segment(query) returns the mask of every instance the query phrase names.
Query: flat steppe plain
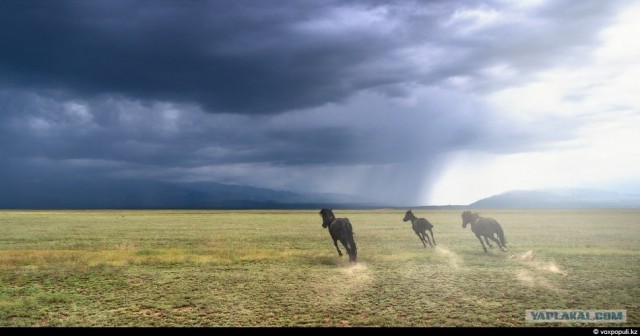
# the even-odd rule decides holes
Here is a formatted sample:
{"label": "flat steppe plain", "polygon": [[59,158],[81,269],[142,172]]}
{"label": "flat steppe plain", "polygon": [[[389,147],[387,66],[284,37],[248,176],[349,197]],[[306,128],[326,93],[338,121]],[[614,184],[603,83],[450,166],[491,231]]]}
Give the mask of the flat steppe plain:
{"label": "flat steppe plain", "polygon": [[[509,249],[505,254],[495,247],[485,254],[469,227],[462,229],[461,211],[413,209],[414,214],[433,223],[437,246],[424,248],[408,222],[402,222],[405,210],[334,210],[337,217],[348,217],[353,224],[358,251],[358,264],[350,264],[346,255],[340,259],[326,229],[322,228],[318,210],[219,210],[0,211],[0,326],[417,326],[421,327],[442,326],[640,326],[640,209],[622,210],[482,210],[481,215],[495,218],[503,226]],[[525,311],[531,309],[627,310],[626,323],[526,323]]]}

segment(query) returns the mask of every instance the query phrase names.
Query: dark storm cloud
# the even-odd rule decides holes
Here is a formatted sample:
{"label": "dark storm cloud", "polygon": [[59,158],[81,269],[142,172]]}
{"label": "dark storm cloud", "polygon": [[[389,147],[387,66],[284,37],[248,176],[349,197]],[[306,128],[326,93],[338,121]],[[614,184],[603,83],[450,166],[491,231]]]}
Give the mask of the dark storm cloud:
{"label": "dark storm cloud", "polygon": [[361,31],[325,36],[322,31],[298,29],[298,25],[328,13],[327,2],[308,3],[296,1],[271,3],[240,1],[194,2],[161,1],[152,3],[140,1],[113,2],[109,1],[38,1],[34,2],[10,1],[0,11],[0,67],[5,82],[26,86],[65,88],[81,94],[118,93],[129,97],[153,100],[194,102],[202,105],[209,111],[236,112],[258,114],[312,106],[343,98],[352,90],[375,86],[380,74],[355,74],[358,78],[349,78],[348,69],[379,56],[381,51],[396,44],[373,32]]}
{"label": "dark storm cloud", "polygon": [[413,82],[433,84],[452,76],[482,77],[481,70],[492,65],[506,63],[517,71],[550,63],[564,50],[593,42],[593,33],[603,25],[602,14],[610,10],[611,2],[556,2],[535,12],[530,21],[507,21],[488,28],[464,32],[477,18],[456,19],[456,14],[465,9],[502,10],[500,3],[485,3],[353,1],[282,1],[266,3],[259,1],[4,1],[0,13],[0,71],[5,85],[65,89],[82,95],[119,94],[135,99],[198,103],[207,111],[258,114],[273,113],[322,105],[328,102],[339,102],[358,91],[375,88],[390,94],[401,83]]}
{"label": "dark storm cloud", "polygon": [[22,180],[57,179],[78,175],[199,181],[206,180],[289,189],[331,191],[333,186],[343,191],[374,195],[384,190],[384,197],[395,202],[414,202],[423,185],[444,166],[446,153],[461,149],[506,153],[538,148],[571,132],[561,120],[543,125],[515,123],[493,111],[479,97],[481,93],[532,80],[538,71],[557,65],[585,62],[583,50],[598,43],[597,32],[611,20],[619,3],[606,1],[555,1],[530,9],[519,8],[518,2],[493,1],[464,3],[445,1],[235,1],[3,1],[0,7],[0,126],[1,178]]}
{"label": "dark storm cloud", "polygon": [[[309,189],[316,179],[327,182],[314,188],[335,186],[336,175],[346,175],[351,183],[350,192],[372,192],[386,181],[393,181],[393,188],[386,187],[387,195],[391,195],[390,189],[397,188],[403,197],[412,198],[421,191],[416,188],[406,191],[404,185],[416,183],[435,163],[426,165],[424,161],[437,160],[443,149],[457,142],[466,143],[475,133],[466,131],[475,120],[446,122],[457,114],[443,114],[437,117],[437,103],[431,103],[434,112],[422,113],[416,108],[398,114],[391,111],[399,106],[378,96],[364,95],[350,103],[350,112],[346,113],[338,106],[260,118],[225,114],[211,115],[189,106],[160,103],[147,105],[138,102],[112,98],[108,99],[81,100],[62,95],[54,97],[12,91],[2,93],[8,113],[1,115],[0,149],[4,155],[2,179],[32,181],[87,177],[117,177],[188,181],[216,181],[238,184],[248,183],[261,186]],[[434,92],[433,102],[456,99]],[[449,125],[444,133],[442,123]]]}

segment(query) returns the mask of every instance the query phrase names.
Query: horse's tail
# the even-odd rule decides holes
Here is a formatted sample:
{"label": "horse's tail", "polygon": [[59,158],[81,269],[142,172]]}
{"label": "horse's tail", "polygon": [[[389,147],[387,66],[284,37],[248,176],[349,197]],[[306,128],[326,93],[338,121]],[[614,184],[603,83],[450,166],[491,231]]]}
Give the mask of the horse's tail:
{"label": "horse's tail", "polygon": [[496,232],[500,241],[500,242],[506,249],[506,241],[505,236],[503,230],[500,225],[500,224],[496,222]]}
{"label": "horse's tail", "polygon": [[346,230],[347,228],[346,233],[348,242],[351,247],[351,251],[350,255],[351,259],[355,262],[357,257],[357,249],[356,244],[354,238],[354,234],[351,223],[347,220]]}

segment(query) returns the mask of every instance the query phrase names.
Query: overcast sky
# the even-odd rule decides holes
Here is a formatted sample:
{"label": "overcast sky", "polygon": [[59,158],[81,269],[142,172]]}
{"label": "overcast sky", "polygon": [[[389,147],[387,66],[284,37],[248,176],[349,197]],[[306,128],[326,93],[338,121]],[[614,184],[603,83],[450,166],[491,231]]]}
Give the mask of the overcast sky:
{"label": "overcast sky", "polygon": [[351,193],[395,204],[464,204],[508,190],[559,187],[596,188],[628,192],[640,190],[640,5],[637,1],[568,0],[538,1],[258,1],[41,1],[5,0],[0,5],[0,184],[9,180],[27,183],[44,179],[66,180],[75,175],[100,179],[152,179],[162,181],[209,181],[295,191]]}

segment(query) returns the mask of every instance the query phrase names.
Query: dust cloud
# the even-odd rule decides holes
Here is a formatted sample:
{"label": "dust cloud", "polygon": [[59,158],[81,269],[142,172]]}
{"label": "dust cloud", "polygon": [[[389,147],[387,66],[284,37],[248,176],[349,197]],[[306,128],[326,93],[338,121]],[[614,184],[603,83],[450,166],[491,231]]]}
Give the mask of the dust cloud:
{"label": "dust cloud", "polygon": [[548,262],[540,260],[533,250],[530,250],[520,255],[512,255],[511,258],[516,260],[529,269],[525,269],[519,270],[516,275],[517,280],[529,287],[540,287],[555,291],[557,292],[562,290],[551,282],[551,281],[544,276],[544,272],[549,272],[566,276],[567,272],[563,271],[560,266],[553,262]]}
{"label": "dust cloud", "polygon": [[435,250],[439,254],[445,257],[450,265],[452,267],[456,269],[460,268],[462,263],[462,259],[454,252],[446,248],[444,248],[440,246],[436,246]]}
{"label": "dust cloud", "polygon": [[524,264],[536,270],[541,271],[546,271],[566,276],[567,272],[563,271],[560,266],[553,262],[547,262],[539,260],[532,250],[530,250],[519,256],[512,255],[512,259],[516,259],[520,260]]}

